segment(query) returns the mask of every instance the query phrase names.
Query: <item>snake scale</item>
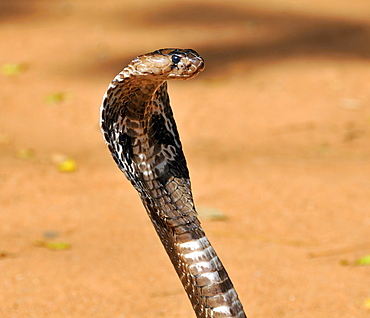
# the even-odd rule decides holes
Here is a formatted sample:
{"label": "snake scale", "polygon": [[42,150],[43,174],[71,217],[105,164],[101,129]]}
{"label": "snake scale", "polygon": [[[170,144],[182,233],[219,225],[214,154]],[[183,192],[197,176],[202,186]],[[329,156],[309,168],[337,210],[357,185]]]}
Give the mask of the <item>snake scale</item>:
{"label": "snake scale", "polygon": [[190,79],[199,74],[204,68],[204,60],[192,49],[162,49],[137,57],[113,79],[105,93],[101,107],[101,128],[104,138],[114,160],[138,192],[157,233],[183,285],[198,318],[218,318],[233,317],[246,318],[242,305],[225,269],[201,227],[193,201],[189,173],[171,108],[167,88],[167,79]]}

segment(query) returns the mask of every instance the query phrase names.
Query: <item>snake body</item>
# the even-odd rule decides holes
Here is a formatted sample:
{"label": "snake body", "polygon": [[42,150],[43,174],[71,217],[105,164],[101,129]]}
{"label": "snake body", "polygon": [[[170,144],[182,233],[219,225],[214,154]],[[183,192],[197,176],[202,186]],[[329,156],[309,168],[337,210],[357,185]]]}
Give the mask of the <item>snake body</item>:
{"label": "snake body", "polygon": [[166,81],[170,79],[189,79],[194,77],[204,69],[203,59],[192,49],[162,49],[137,57],[113,79],[105,93],[101,107],[101,128],[104,138],[114,160],[138,192],[157,233],[183,285],[198,318],[216,318],[233,317],[246,318],[242,305],[226,271],[206,236],[197,217],[192,195],[189,174],[178,133],[170,105]]}

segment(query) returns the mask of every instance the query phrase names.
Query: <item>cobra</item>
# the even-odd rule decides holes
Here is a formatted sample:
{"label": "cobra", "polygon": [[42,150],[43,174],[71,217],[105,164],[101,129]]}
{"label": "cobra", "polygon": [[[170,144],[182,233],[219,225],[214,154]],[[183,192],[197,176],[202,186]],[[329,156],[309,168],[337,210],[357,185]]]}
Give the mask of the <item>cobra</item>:
{"label": "cobra", "polygon": [[137,191],[160,239],[183,285],[198,318],[246,317],[242,305],[225,269],[205,234],[198,219],[192,195],[189,173],[171,108],[167,88],[167,79],[190,79],[199,74],[204,68],[204,62],[198,53],[190,49],[162,49],[137,57],[119,73],[110,84],[104,96],[101,107],[101,128],[104,138],[114,160]]}

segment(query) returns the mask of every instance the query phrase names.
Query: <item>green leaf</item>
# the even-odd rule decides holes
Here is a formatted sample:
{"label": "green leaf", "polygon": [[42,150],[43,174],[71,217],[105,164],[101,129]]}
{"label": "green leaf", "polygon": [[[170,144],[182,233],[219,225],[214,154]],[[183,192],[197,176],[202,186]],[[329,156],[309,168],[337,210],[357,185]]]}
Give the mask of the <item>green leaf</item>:
{"label": "green leaf", "polygon": [[6,63],[1,66],[1,72],[3,75],[10,76],[15,76],[25,71],[26,67],[24,64],[16,63]]}
{"label": "green leaf", "polygon": [[39,247],[44,247],[50,250],[58,251],[59,250],[66,250],[71,248],[71,244],[65,242],[55,241],[57,242],[50,241],[46,241],[43,240],[35,242],[35,245]]}
{"label": "green leaf", "polygon": [[61,103],[67,100],[68,99],[68,95],[64,92],[54,92],[56,93],[51,93],[45,96],[45,101],[48,103],[52,104],[56,104]]}
{"label": "green leaf", "polygon": [[370,255],[367,255],[362,257],[356,261],[356,265],[370,265]]}
{"label": "green leaf", "polygon": [[77,170],[77,161],[67,155],[59,153],[54,153],[56,154],[52,154],[51,159],[54,164],[56,164],[57,168],[60,172],[73,172]]}
{"label": "green leaf", "polygon": [[75,160],[71,158],[67,158],[58,164],[58,170],[61,172],[73,172],[77,170],[77,164]]}
{"label": "green leaf", "polygon": [[199,209],[198,207],[198,212],[201,218],[204,219],[215,221],[223,221],[227,219],[227,216],[221,211],[217,209],[210,207],[200,207]]}
{"label": "green leaf", "polygon": [[15,154],[16,158],[26,160],[34,159],[36,156],[36,154],[34,150],[32,149],[18,149]]}

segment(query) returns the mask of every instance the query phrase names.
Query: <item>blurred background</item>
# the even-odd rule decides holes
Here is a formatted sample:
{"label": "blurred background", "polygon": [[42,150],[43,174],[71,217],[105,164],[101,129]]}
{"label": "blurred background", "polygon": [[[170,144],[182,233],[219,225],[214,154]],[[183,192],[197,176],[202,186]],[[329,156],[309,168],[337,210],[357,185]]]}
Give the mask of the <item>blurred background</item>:
{"label": "blurred background", "polygon": [[207,69],[192,81],[169,83],[169,93],[191,175],[194,195],[203,226],[229,273],[249,318],[268,317],[362,318],[370,315],[370,135],[370,2],[366,0],[275,0],[185,1],[161,0],[154,1],[36,0],[0,0],[0,317],[178,317],[195,317],[190,304],[135,191],[115,165],[103,141],[99,127],[99,106],[108,84],[135,56],[166,47],[193,48],[204,57]]}

